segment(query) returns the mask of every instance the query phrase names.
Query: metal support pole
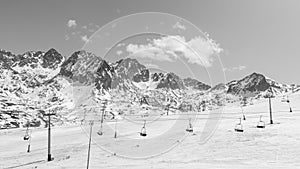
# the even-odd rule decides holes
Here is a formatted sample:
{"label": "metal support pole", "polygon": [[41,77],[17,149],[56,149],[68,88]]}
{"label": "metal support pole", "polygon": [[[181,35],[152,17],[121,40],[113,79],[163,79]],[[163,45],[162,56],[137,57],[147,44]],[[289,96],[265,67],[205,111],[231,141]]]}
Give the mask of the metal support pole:
{"label": "metal support pole", "polygon": [[271,101],[271,97],[269,97],[269,102],[270,116],[270,124],[273,124],[272,115]]}
{"label": "metal support pole", "polygon": [[115,131],[114,138],[117,138],[117,118],[116,120],[115,127]]}
{"label": "metal support pole", "polygon": [[292,110],[289,99],[287,101],[289,105],[290,111],[291,113],[292,111]]}
{"label": "metal support pole", "polygon": [[243,118],[243,120],[247,120],[246,119],[242,106],[241,107]]}
{"label": "metal support pole", "polygon": [[30,152],[30,144],[28,144],[27,154],[28,153]]}
{"label": "metal support pole", "polygon": [[169,114],[170,105],[167,105],[167,117]]}
{"label": "metal support pole", "polygon": [[88,150],[87,165],[87,169],[89,168],[90,153],[91,145],[92,132],[93,122],[94,121],[90,121],[90,130],[89,143]]}
{"label": "metal support pole", "polygon": [[47,161],[51,161],[52,160],[51,155],[51,118],[50,120],[51,115],[49,113],[48,118],[48,157]]}
{"label": "metal support pole", "polygon": [[[30,148],[31,144],[30,146],[31,142],[31,133],[28,141],[28,146],[27,153],[31,152],[30,151]],[[32,131],[31,130],[31,132],[32,132]]]}

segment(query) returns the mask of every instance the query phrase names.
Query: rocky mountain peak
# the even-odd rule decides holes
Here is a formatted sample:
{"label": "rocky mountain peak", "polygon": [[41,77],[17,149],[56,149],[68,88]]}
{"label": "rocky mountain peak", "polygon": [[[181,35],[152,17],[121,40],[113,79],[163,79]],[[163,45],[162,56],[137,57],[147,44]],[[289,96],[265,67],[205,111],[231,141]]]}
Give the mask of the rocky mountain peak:
{"label": "rocky mountain peak", "polygon": [[135,82],[145,82],[149,81],[150,75],[150,73],[148,69],[144,69],[139,73],[134,75],[133,79],[131,79]]}
{"label": "rocky mountain peak", "polygon": [[84,84],[92,84],[94,83],[97,76],[96,72],[101,65],[102,61],[103,62],[102,58],[95,55],[91,53],[81,50],[81,51],[74,52],[69,58],[65,60],[61,66],[60,75],[70,78],[74,81]]}
{"label": "rocky mountain peak", "polygon": [[227,84],[228,86],[228,91],[226,92],[233,94],[241,94],[249,92],[261,92],[267,90],[270,86],[266,79],[262,74],[256,73],[255,72],[250,75],[238,81],[233,81]]}
{"label": "rocky mountain peak", "polygon": [[3,67],[6,67],[7,68],[14,64],[14,62],[18,60],[18,59],[17,55],[14,54],[8,51],[4,50],[0,50],[0,62],[2,62]]}
{"label": "rocky mountain peak", "polygon": [[135,74],[139,73],[143,70],[147,68],[146,67],[138,62],[136,59],[128,58],[124,58],[126,59],[122,59],[118,61],[117,60],[117,64],[115,68],[119,75],[124,76],[124,75],[128,76],[126,78],[132,79]]}
{"label": "rocky mountain peak", "polygon": [[183,83],[179,76],[174,73],[170,72],[172,73],[168,73],[163,77],[162,78],[157,86],[158,89],[161,88],[179,89],[183,89],[185,88]]}
{"label": "rocky mountain peak", "polygon": [[49,49],[43,56],[42,54],[42,64],[41,64],[43,68],[47,68],[56,69],[61,62],[62,62],[63,58],[63,56],[53,48]]}

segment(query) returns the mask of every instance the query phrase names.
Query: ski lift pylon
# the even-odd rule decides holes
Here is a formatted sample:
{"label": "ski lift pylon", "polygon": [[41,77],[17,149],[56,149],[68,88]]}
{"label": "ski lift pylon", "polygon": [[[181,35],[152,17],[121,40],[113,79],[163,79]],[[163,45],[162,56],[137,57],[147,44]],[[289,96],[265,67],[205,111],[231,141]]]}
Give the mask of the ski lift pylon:
{"label": "ski lift pylon", "polygon": [[117,138],[117,119],[116,117],[115,126],[114,138]]}
{"label": "ski lift pylon", "polygon": [[291,107],[289,98],[287,96],[287,102],[289,106],[289,112],[293,112]]}

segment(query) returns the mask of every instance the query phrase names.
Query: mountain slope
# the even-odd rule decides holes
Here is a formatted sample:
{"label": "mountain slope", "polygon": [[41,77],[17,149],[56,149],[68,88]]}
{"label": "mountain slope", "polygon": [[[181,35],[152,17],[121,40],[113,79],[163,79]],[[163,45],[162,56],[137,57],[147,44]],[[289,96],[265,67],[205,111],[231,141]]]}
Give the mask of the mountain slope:
{"label": "mountain slope", "polygon": [[102,62],[102,58],[99,57],[91,53],[84,51],[78,51],[74,53],[61,65],[61,69],[59,74],[65,77],[71,78],[73,82],[78,82],[86,85],[90,85],[95,83],[96,75],[96,73],[101,62]]}
{"label": "mountain slope", "polygon": [[228,88],[227,93],[235,95],[245,95],[254,96],[259,94],[262,95],[269,91],[272,91],[273,95],[282,95],[287,93],[291,91],[292,87],[289,85],[279,83],[272,79],[268,78],[261,74],[257,73],[251,73],[253,74],[246,76],[244,79],[232,81],[226,84]]}
{"label": "mountain slope", "polygon": [[198,80],[190,78],[186,78],[182,80],[184,81],[183,82],[186,87],[189,87],[193,89],[206,91],[207,90],[208,90],[212,87],[210,86],[198,81]]}

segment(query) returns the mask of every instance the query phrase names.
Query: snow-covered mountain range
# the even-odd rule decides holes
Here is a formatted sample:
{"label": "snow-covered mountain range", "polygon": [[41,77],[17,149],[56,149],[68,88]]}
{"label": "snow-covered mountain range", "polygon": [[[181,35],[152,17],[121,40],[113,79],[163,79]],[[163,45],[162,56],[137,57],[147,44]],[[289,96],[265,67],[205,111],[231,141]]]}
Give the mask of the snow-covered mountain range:
{"label": "snow-covered mountain range", "polygon": [[36,52],[32,51],[17,55],[4,50],[0,50],[0,128],[22,127],[30,123],[33,127],[46,123],[46,118],[44,115],[50,110],[59,112],[53,119],[53,123],[65,123],[68,121],[76,119],[75,115],[71,118],[72,112],[75,108],[87,106],[82,101],[89,102],[88,96],[84,99],[85,91],[82,86],[101,95],[111,95],[114,99],[134,102],[138,102],[143,96],[158,98],[157,105],[171,104],[165,102],[170,102],[174,101],[178,108],[185,102],[203,103],[203,100],[210,100],[209,103],[213,105],[215,98],[220,98],[220,94],[226,94],[234,96],[253,97],[257,98],[264,95],[268,91],[272,91],[274,95],[283,95],[293,91],[299,91],[300,86],[294,85],[287,85],[279,83],[258,73],[254,73],[240,80],[235,80],[225,84],[220,84],[212,87],[195,79],[189,78],[182,78],[172,72],[165,73],[159,72],[151,72],[147,67],[140,63],[136,59],[128,58],[122,59],[114,63],[111,63],[91,53],[84,51],[79,51],[75,52],[69,57],[65,59],[61,54],[54,49],[51,49],[46,52],[38,51]]}

